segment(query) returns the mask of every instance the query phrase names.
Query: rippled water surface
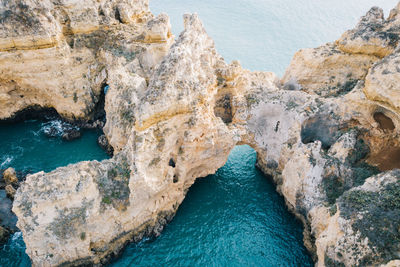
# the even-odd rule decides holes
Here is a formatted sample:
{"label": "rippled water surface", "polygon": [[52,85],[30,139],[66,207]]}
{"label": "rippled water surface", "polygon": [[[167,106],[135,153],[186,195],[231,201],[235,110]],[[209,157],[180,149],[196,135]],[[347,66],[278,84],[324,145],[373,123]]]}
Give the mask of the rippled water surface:
{"label": "rippled water surface", "polygon": [[0,124],[0,169],[4,169],[8,167],[14,167],[16,170],[34,173],[42,170],[47,172],[53,170],[58,167],[86,160],[101,160],[107,158],[106,154],[97,144],[97,139],[100,133],[95,130],[84,130],[81,138],[69,142],[61,140],[61,132],[56,137],[50,138],[45,135],[45,131],[52,127],[56,130],[61,131],[60,127],[61,122],[57,120],[49,121],[44,121],[31,120],[14,124]]}
{"label": "rippled water surface", "polygon": [[[197,181],[190,190],[172,223],[168,225],[160,237],[154,240],[147,240],[135,245],[130,245],[124,252],[121,258],[112,263],[112,267],[127,266],[311,266],[312,262],[302,243],[302,227],[287,210],[282,199],[275,191],[274,185],[254,167],[256,153],[246,145],[234,149],[229,158],[228,163],[215,174]],[[150,7],[154,13],[167,12],[170,16],[174,34],[178,36],[183,27],[182,14],[186,12],[197,12],[202,20],[208,33],[215,41],[218,52],[228,61],[238,59],[246,69],[273,71],[281,76],[295,52],[301,48],[314,47],[336,39],[347,29],[352,28],[358,20],[371,6],[376,5],[383,7],[386,13],[397,4],[397,0],[226,0],[150,0]],[[0,125],[0,169],[12,166],[19,170],[34,172],[41,170],[49,171],[58,167],[83,160],[102,159],[107,157],[96,144],[97,132],[86,131],[81,139],[68,143],[58,138],[50,139],[44,136],[43,132],[48,125],[39,121],[28,121],[12,125]],[[17,232],[0,251],[0,266],[30,266],[29,259],[24,252],[24,245],[21,234]]]}
{"label": "rippled water surface", "polygon": [[159,238],[142,242],[137,245],[130,245],[119,260],[111,265],[114,267],[125,266],[157,266],[161,264],[171,266],[312,266],[312,262],[302,243],[302,228],[300,224],[287,210],[283,200],[276,192],[273,184],[255,168],[256,152],[247,146],[238,146],[232,152],[225,166],[218,170],[216,174],[197,180],[188,193],[175,218],[166,228]]}
{"label": "rippled water surface", "polygon": [[[96,140],[100,133],[95,130],[84,130],[80,139],[68,142],[61,139],[61,121],[57,120],[48,121],[28,120],[28,121],[11,124],[0,123],[0,169],[4,169],[9,167],[13,167],[18,171],[22,171],[26,173],[34,173],[42,170],[47,172],[68,164],[86,160],[100,160],[108,158],[107,154],[97,145]],[[20,267],[30,266],[30,262],[29,258],[25,253],[25,246],[23,242],[21,233],[16,233],[10,239],[7,244],[0,249],[0,267],[7,266],[7,267],[22,266]],[[52,138],[47,137],[45,134],[52,126],[57,135]]]}
{"label": "rippled water surface", "polygon": [[182,13],[198,13],[209,34],[215,41],[218,52],[229,62],[233,60],[239,60],[246,69],[272,71],[281,76],[295,52],[303,48],[314,47],[338,39],[345,30],[353,28],[359,19],[363,15],[373,6],[382,7],[388,16],[389,10],[397,4],[398,0],[266,0],[150,0],[150,7],[154,14],[165,12],[170,16],[174,34],[178,36],[183,29]]}

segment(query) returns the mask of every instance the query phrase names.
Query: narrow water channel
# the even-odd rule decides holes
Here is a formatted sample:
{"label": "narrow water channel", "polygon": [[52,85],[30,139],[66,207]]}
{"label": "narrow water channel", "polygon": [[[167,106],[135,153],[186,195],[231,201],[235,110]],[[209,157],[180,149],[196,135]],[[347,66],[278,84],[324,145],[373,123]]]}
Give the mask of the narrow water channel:
{"label": "narrow water channel", "polygon": [[176,216],[157,239],[144,241],[138,244],[133,244],[129,246],[118,260],[111,264],[112,267],[133,266],[277,266],[313,266],[312,261],[303,244],[302,226],[287,209],[283,199],[275,190],[274,184],[255,167],[256,157],[256,152],[248,146],[237,146],[231,153],[225,166],[218,170],[216,174],[198,180],[190,189],[183,203],[178,210]]}

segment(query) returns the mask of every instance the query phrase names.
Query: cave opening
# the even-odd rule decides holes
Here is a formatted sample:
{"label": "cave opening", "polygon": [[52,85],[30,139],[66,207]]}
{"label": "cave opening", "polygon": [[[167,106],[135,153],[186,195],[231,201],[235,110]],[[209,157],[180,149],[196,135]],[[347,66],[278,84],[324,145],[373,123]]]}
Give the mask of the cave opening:
{"label": "cave opening", "polygon": [[370,135],[366,136],[367,139],[371,148],[371,153],[367,161],[373,165],[378,167],[380,171],[387,171],[395,169],[400,168],[400,141],[398,138],[396,131],[396,127],[392,118],[389,111],[381,107],[372,114],[373,118],[378,125],[378,130],[374,135]]}
{"label": "cave opening", "polygon": [[95,106],[90,117],[92,122],[98,120],[105,122],[106,121],[105,102],[105,97],[109,89],[109,86],[105,80],[101,85],[101,88],[100,93],[97,98],[97,99],[94,100],[95,104]]}
{"label": "cave opening", "polygon": [[217,100],[216,100],[214,108],[214,112],[215,116],[220,117],[225,124],[227,124],[231,123],[233,119],[232,102],[232,94],[229,92],[223,92],[223,91],[218,93]]}
{"label": "cave opening", "polygon": [[391,118],[387,116],[382,112],[375,112],[373,115],[374,120],[379,124],[379,126],[382,130],[386,130],[393,131],[395,128],[395,126]]}

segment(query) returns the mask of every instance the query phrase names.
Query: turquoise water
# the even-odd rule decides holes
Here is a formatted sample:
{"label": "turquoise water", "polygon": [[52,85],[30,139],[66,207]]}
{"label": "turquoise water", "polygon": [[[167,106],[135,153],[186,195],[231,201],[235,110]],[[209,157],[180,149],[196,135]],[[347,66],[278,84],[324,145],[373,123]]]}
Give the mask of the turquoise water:
{"label": "turquoise water", "polygon": [[[255,152],[248,147],[236,147],[231,154],[227,164],[214,175],[198,180],[192,187],[174,219],[166,228],[159,238],[130,245],[120,258],[110,266],[150,266],[154,265],[185,266],[311,266],[312,262],[302,243],[302,227],[287,210],[282,199],[276,192],[272,183],[254,168]],[[336,39],[347,29],[352,28],[358,20],[371,6],[376,5],[383,7],[386,13],[397,4],[397,0],[280,0],[150,0],[150,7],[154,13],[166,12],[170,15],[174,33],[177,37],[182,29],[182,14],[186,12],[197,12],[205,25],[208,33],[215,41],[217,49],[228,62],[237,58],[244,67],[253,70],[267,70],[282,75],[295,52],[301,48],[314,47]],[[81,139],[68,143],[58,138],[49,139],[43,135],[48,124],[38,121],[28,121],[12,125],[0,125],[0,169],[12,166],[19,170],[34,172],[41,170],[49,171],[57,167],[84,160],[103,159],[108,156],[96,145],[97,132],[85,131]],[[21,234],[17,232],[0,251],[0,266],[29,266],[29,259],[25,253]]]}
{"label": "turquoise water", "polygon": [[[58,167],[86,160],[101,160],[108,157],[106,153],[97,145],[97,138],[101,132],[94,130],[83,130],[82,138],[72,141],[62,141],[60,127],[62,123],[56,120],[50,121],[44,121],[30,120],[28,121],[12,124],[0,124],[0,169],[4,169],[9,167],[13,167],[17,170],[33,173],[43,170],[47,172],[53,170]],[[45,132],[52,126],[59,130],[56,137],[50,138],[45,135]]]}
{"label": "turquoise water", "polygon": [[237,146],[232,152],[225,166],[218,170],[216,174],[197,180],[190,190],[172,222],[165,228],[161,236],[156,239],[130,245],[119,260],[110,265],[113,267],[128,266],[157,266],[161,265],[170,266],[312,266],[312,261],[302,243],[302,227],[287,210],[283,199],[276,193],[275,188],[271,181],[255,168],[256,152],[248,146]]}
{"label": "turquoise water", "polygon": [[[26,173],[34,173],[43,170],[47,172],[68,164],[86,160],[101,160],[109,157],[97,144],[97,139],[100,133],[98,130],[82,130],[82,138],[72,141],[63,141],[61,137],[63,123],[58,120],[47,121],[33,120],[11,124],[0,123],[0,169],[12,167],[18,171],[22,171]],[[30,261],[25,252],[25,246],[20,232],[13,235],[10,239],[7,244],[0,248],[0,266],[14,267],[19,266],[21,267],[30,266]],[[49,138],[44,133],[54,126],[55,132],[55,137]]]}

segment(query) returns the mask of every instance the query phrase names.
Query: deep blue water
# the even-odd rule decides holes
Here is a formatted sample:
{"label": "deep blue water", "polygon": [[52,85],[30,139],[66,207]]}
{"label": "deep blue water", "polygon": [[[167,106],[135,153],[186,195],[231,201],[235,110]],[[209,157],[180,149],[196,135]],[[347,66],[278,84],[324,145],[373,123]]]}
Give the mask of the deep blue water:
{"label": "deep blue water", "polygon": [[[247,146],[234,148],[226,165],[215,174],[198,180],[192,187],[174,219],[166,228],[159,238],[128,246],[121,258],[111,264],[111,266],[247,266],[311,266],[312,262],[302,243],[302,227],[287,210],[282,199],[275,191],[274,185],[254,167],[256,153]],[[186,12],[197,12],[202,20],[208,33],[215,41],[217,49],[228,62],[237,58],[247,69],[273,71],[281,76],[296,51],[306,47],[314,47],[336,39],[347,29],[352,28],[358,20],[371,6],[376,5],[383,7],[386,13],[397,4],[397,0],[280,0],[150,0],[150,7],[154,13],[166,12],[170,15],[174,33],[177,37],[182,29],[182,14]],[[49,171],[58,167],[83,160],[102,159],[107,157],[96,144],[97,132],[85,130],[82,139],[67,143],[58,138],[49,139],[42,133],[48,125],[38,121],[28,121],[12,125],[0,125],[0,169],[11,166],[19,170],[28,170],[32,172],[42,170]],[[0,266],[29,266],[29,259],[25,253],[21,234],[17,232],[0,251]]]}

